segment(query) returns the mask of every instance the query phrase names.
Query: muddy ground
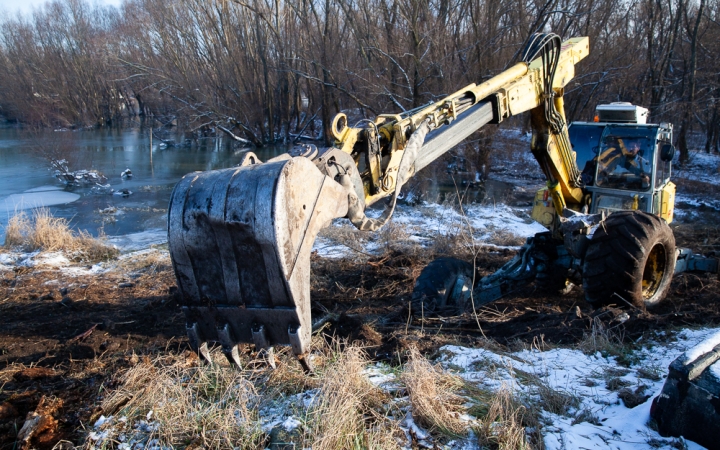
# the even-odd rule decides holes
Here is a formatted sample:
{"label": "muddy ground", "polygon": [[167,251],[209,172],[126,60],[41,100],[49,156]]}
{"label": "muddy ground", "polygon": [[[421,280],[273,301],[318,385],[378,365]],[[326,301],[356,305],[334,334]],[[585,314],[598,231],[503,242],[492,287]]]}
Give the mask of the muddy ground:
{"label": "muddy ground", "polygon": [[[98,414],[102,394],[116,386],[118,375],[142,355],[189,351],[182,316],[176,302],[175,281],[167,259],[98,275],[73,275],[59,271],[18,268],[0,274],[0,450],[22,447],[16,438],[26,419],[44,411],[45,420],[26,447],[51,448],[63,440],[81,444],[86,428]],[[408,309],[413,283],[424,265],[437,255],[432,252],[404,252],[397,249],[376,257],[335,260],[313,257],[313,318],[329,318],[322,331],[325,335],[364,341],[370,357],[397,364],[410,344],[430,353],[447,342],[472,345],[491,340],[509,347],[536,343],[571,345],[579,343],[595,326],[612,330],[612,335],[630,344],[647,332],[698,326],[716,326],[720,324],[719,282],[717,276],[684,274],[675,277],[669,298],[653,312],[643,312],[623,304],[595,310],[585,302],[579,287],[565,296],[549,295],[530,286],[479,310],[476,317],[472,314],[442,319],[411,319]],[[673,225],[678,245],[690,247],[696,251],[720,253],[720,214],[716,209],[679,204],[678,209],[685,212]],[[482,276],[493,271],[514,255],[510,252],[482,252],[477,261]],[[678,182],[680,189],[720,197],[717,186]],[[526,205],[529,200],[525,194],[509,200]]]}

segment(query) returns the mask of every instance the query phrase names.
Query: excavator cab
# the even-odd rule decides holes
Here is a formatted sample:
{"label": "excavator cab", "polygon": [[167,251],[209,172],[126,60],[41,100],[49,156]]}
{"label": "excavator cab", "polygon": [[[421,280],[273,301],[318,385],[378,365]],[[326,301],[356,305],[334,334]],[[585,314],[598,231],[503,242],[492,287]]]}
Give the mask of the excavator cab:
{"label": "excavator cab", "polygon": [[[668,124],[633,123],[626,119],[623,123],[611,120],[604,122],[575,122],[569,128],[569,134],[579,167],[584,167],[582,176],[589,199],[589,212],[609,214],[618,211],[639,210],[661,217],[668,223],[672,222],[675,186],[670,180],[672,159],[674,151],[670,143],[672,139],[672,126]],[[602,105],[604,111],[612,111],[613,105]],[[622,102],[621,108],[639,108]]]}

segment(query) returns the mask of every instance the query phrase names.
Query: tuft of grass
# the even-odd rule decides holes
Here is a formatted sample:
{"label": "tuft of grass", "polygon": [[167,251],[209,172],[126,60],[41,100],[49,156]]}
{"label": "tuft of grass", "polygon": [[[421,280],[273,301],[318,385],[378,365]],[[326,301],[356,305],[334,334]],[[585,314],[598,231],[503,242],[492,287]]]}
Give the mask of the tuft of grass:
{"label": "tuft of grass", "polygon": [[633,408],[647,401],[651,396],[646,393],[648,386],[644,385],[639,385],[633,390],[628,388],[624,388],[618,391],[618,396],[622,401],[624,405],[628,408]]}
{"label": "tuft of grass", "polygon": [[600,319],[600,315],[592,319],[593,320],[590,332],[586,333],[581,341],[578,343],[577,348],[587,354],[592,354],[599,351],[604,357],[615,357],[617,362],[621,365],[628,367],[635,365],[640,361],[639,355],[636,351],[639,347],[638,342],[626,341],[622,326],[606,327]]}
{"label": "tuft of grass", "polygon": [[24,212],[20,212],[11,217],[5,230],[6,234],[5,242],[4,246],[7,248],[15,247],[23,245],[31,228],[31,223],[27,216]]}
{"label": "tuft of grass", "polygon": [[[284,398],[304,392],[320,388],[321,380],[317,377],[308,376],[297,361],[297,357],[292,352],[290,347],[277,346],[274,350],[274,356],[276,363],[276,369],[262,371],[261,368],[267,368],[265,361],[257,359],[253,360],[248,363],[249,367],[257,367],[261,374],[257,379],[256,384],[262,387],[263,395],[267,398]],[[321,349],[314,355],[313,364],[316,366],[324,364]],[[317,343],[318,339],[313,339],[312,347],[318,347]]]}
{"label": "tuft of grass", "polygon": [[614,377],[609,379],[606,383],[606,388],[610,391],[618,391],[623,388],[629,387],[632,383],[619,377]]}
{"label": "tuft of grass", "polygon": [[527,238],[519,236],[518,235],[508,230],[502,229],[497,229],[492,231],[488,240],[489,242],[499,246],[504,246],[517,247],[522,246],[525,242]]}
{"label": "tuft of grass", "polygon": [[663,370],[657,366],[651,366],[647,367],[642,367],[636,370],[638,377],[647,379],[653,381],[658,381],[662,379]]}
{"label": "tuft of grass", "polygon": [[599,318],[594,317],[590,332],[586,333],[577,346],[579,350],[586,354],[593,354],[599,351],[604,356],[617,356],[618,362],[622,362],[630,358],[629,354],[631,350],[628,346],[623,343],[623,336],[612,329],[607,328]]}
{"label": "tuft of grass", "polygon": [[350,224],[343,223],[339,226],[328,226],[322,229],[318,234],[319,237],[325,238],[339,245],[345,246],[351,249],[362,250],[367,242],[367,235],[362,233]]}
{"label": "tuft of grass", "polygon": [[31,221],[24,212],[17,214],[10,219],[6,231],[5,248],[20,247],[27,251],[61,251],[69,255],[72,259],[82,261],[97,261],[110,259],[117,256],[119,252],[115,247],[105,244],[102,239],[92,237],[89,233],[82,231],[76,234],[71,230],[66,219],[53,217],[47,209],[41,208],[34,213]]}
{"label": "tuft of grass", "polygon": [[459,416],[467,411],[464,405],[465,399],[457,394],[464,384],[460,378],[444,371],[438,366],[433,365],[415,348],[411,348],[408,359],[400,378],[407,388],[413,416],[420,424],[432,430],[436,430],[450,436],[463,436],[466,432],[466,426]]}
{"label": "tuft of grass", "polygon": [[600,425],[600,421],[596,414],[590,409],[584,408],[578,412],[572,422],[572,425],[574,425],[585,422],[595,425]]}
{"label": "tuft of grass", "polygon": [[523,450],[531,448],[526,432],[526,427],[539,426],[537,422],[524,406],[516,399],[509,387],[503,384],[493,397],[486,416],[480,420],[480,424],[477,430],[480,445],[484,448],[503,450]]}
{"label": "tuft of grass", "polygon": [[341,352],[337,352],[334,360],[327,365],[321,377],[319,392],[307,414],[307,440],[313,450],[335,450],[365,448],[397,448],[394,435],[397,431],[397,425],[392,423],[379,413],[387,395],[370,383],[363,373],[367,360],[365,354],[359,347],[349,346]]}
{"label": "tuft of grass", "polygon": [[559,415],[567,415],[571,409],[575,409],[579,407],[581,403],[580,398],[563,390],[554,389],[545,383],[538,383],[535,390],[540,399],[540,406],[547,411]]}
{"label": "tuft of grass", "polygon": [[[125,421],[109,422],[103,426],[105,431],[113,427],[116,434],[124,434],[130,447],[151,442],[158,448],[199,447],[210,449],[232,448],[255,449],[264,448],[265,435],[260,427],[257,415],[259,399],[255,388],[242,371],[214,364],[199,366],[192,360],[165,358],[151,359],[145,356],[121,378],[121,387],[104,400],[102,410],[117,417],[126,417]],[[84,448],[94,448],[107,442],[95,439],[91,432]]]}
{"label": "tuft of grass", "polygon": [[378,233],[378,241],[388,252],[395,248],[408,244],[410,240],[409,241],[410,234],[404,224],[399,224],[393,221],[391,221],[382,227]]}
{"label": "tuft of grass", "polygon": [[149,250],[141,253],[137,252],[133,254],[131,258],[119,258],[117,266],[125,273],[129,273],[133,272],[151,275],[161,272],[172,270],[172,264],[170,258],[169,252],[161,251],[155,247]]}
{"label": "tuft of grass", "polygon": [[533,386],[532,392],[538,397],[534,402],[536,406],[555,414],[567,416],[571,409],[579,408],[581,404],[581,399],[577,396],[563,390],[554,388],[541,378],[533,374],[518,369],[514,369],[515,375],[520,382],[524,385],[529,385]]}

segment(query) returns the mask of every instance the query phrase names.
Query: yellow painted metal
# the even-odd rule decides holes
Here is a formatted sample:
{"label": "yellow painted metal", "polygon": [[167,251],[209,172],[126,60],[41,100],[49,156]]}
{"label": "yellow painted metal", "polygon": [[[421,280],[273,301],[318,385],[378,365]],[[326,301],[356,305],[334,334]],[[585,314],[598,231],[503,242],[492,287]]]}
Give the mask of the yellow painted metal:
{"label": "yellow painted metal", "polygon": [[338,113],[334,118],[331,127],[331,131],[333,135],[337,141],[343,141],[345,135],[349,129],[347,125],[347,116],[343,113]]}
{"label": "yellow painted metal", "polygon": [[[528,111],[540,105],[543,100],[542,84],[543,78],[541,58],[537,58],[529,64],[519,63],[504,72],[481,84],[469,89],[478,101],[494,94],[500,94],[506,102],[508,109],[507,117]],[[563,44],[553,86],[556,91],[565,87],[575,75],[575,65],[589,54],[589,37],[579,37],[567,40]]]}
{"label": "yellow painted metal", "polygon": [[553,229],[557,215],[554,207],[552,198],[548,189],[545,187],[536,192],[533,204],[533,208],[531,214],[532,219],[536,221],[550,230]]}
{"label": "yellow painted metal", "polygon": [[556,183],[548,182],[547,185],[551,196],[553,200],[553,204],[555,209],[556,214],[562,215],[562,212],[567,206],[566,202],[564,198],[560,187],[560,183]]}
{"label": "yellow painted metal", "polygon": [[660,207],[659,216],[663,219],[668,223],[671,223],[673,221],[676,186],[673,182],[668,182],[661,191],[660,196]]}

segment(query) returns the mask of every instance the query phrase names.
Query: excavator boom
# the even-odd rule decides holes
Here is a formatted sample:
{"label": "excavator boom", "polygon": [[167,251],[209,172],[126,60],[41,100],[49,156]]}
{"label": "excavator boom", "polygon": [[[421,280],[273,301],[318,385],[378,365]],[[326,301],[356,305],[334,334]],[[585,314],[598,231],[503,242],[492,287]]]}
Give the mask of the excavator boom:
{"label": "excavator boom", "polygon": [[[549,125],[537,125],[532,150],[548,178],[556,209],[580,203],[579,174],[567,136],[562,100],[563,89],[574,76],[574,65],[589,53],[588,38],[573,38],[561,45],[556,35],[536,35],[524,52],[523,61],[483,83],[472,84],[438,101],[406,113],[379,116],[358,126],[348,127],[346,115],[340,113],[333,122],[334,147],[319,150],[312,146],[297,147],[290,152],[263,163],[252,153],[247,154],[238,168],[187,174],[176,186],[171,198],[168,223],[169,247],[192,348],[209,360],[207,342],[219,342],[229,360],[239,365],[238,343],[252,343],[272,361],[272,345],[290,345],[308,371],[310,367],[307,358],[312,327],[310,311],[310,253],[318,232],[334,218],[346,217],[361,230],[376,230],[389,220],[402,185],[413,175],[487,123],[497,123],[510,116],[532,110],[533,120]],[[365,207],[389,196],[391,200],[379,220],[364,215]]]}

